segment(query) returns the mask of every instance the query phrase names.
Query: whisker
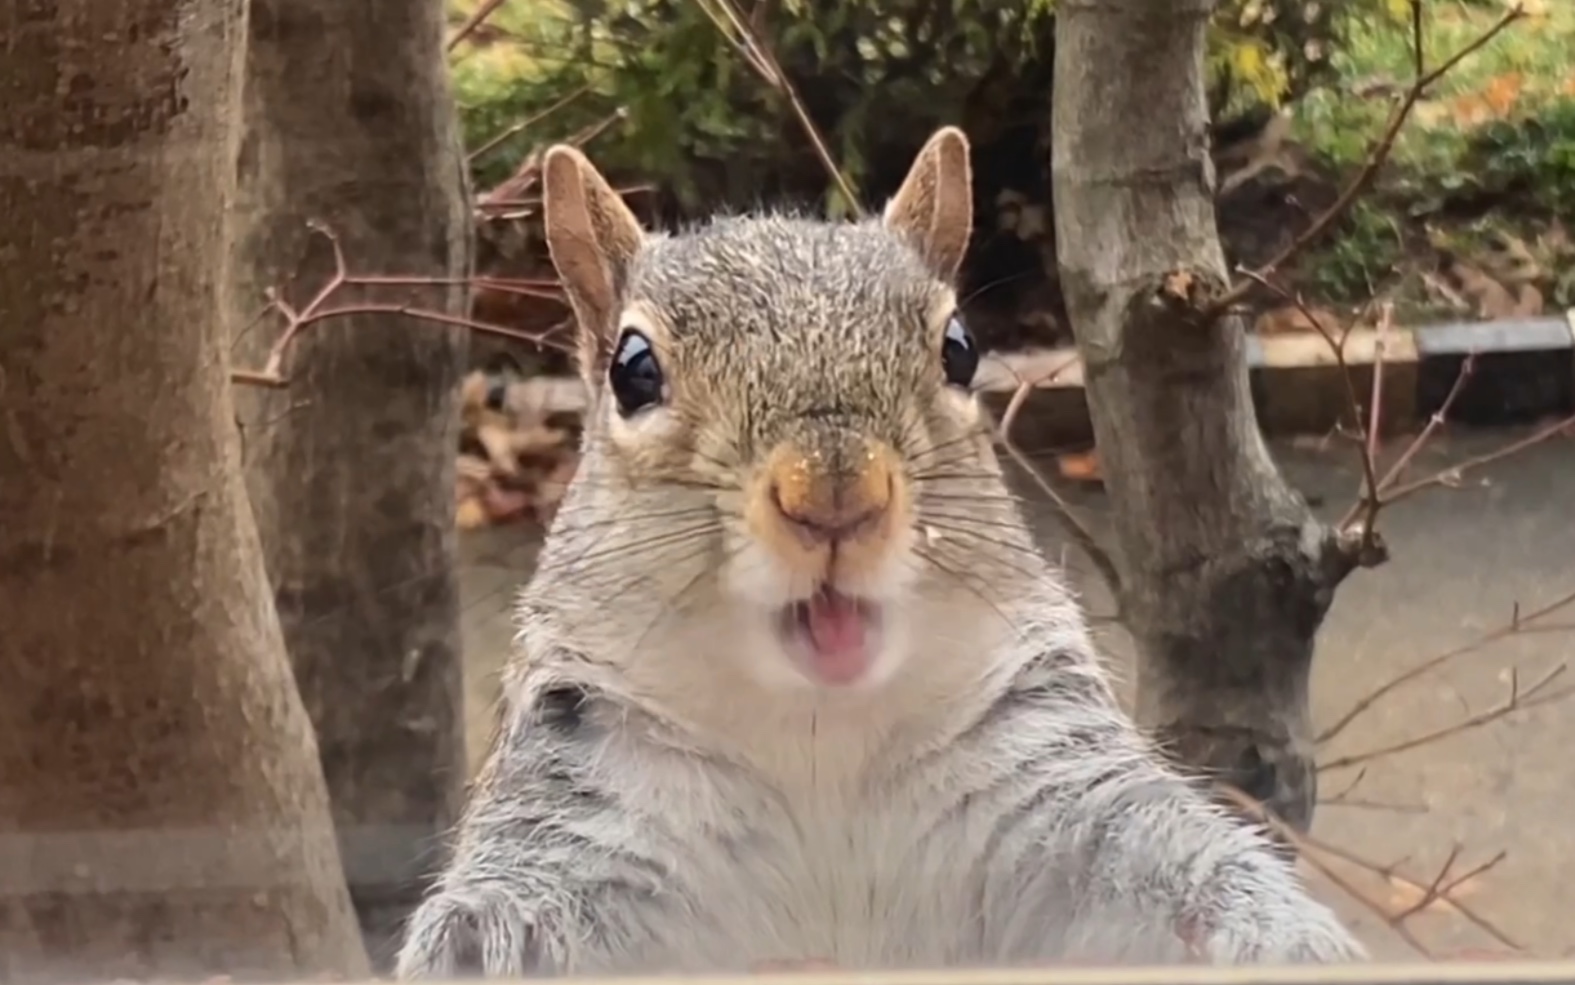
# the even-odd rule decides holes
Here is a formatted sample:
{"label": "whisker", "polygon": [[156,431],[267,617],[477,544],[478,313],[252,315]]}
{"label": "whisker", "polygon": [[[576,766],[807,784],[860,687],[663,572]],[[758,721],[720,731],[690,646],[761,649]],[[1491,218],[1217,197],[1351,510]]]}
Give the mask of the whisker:
{"label": "whisker", "polygon": [[668,616],[680,611],[685,597],[709,577],[717,577],[726,564],[742,550],[742,546],[723,554],[717,563],[704,565],[682,586],[662,603],[656,614],[637,638],[629,651],[631,655],[639,650],[650,633]]}
{"label": "whisker", "polygon": [[954,581],[961,587],[977,598],[993,611],[1014,633],[1021,634],[1021,630],[1016,623],[1002,611],[996,603],[970,584],[961,574],[942,563],[931,554],[920,548],[915,548],[912,553]]}
{"label": "whisker", "polygon": [[566,524],[553,530],[554,535],[563,534],[576,534],[611,526],[626,527],[651,522],[691,518],[716,512],[714,505],[708,503],[682,509],[661,510],[650,513],[629,515],[623,514],[575,524]]}
{"label": "whisker", "polygon": [[[630,542],[612,544],[604,550],[583,552],[568,561],[563,567],[571,569],[585,565],[588,561],[600,561],[607,558],[634,555],[644,551],[680,543],[687,539],[702,538],[723,532],[723,525],[717,520],[710,522],[666,531]],[[590,547],[594,548],[607,540],[604,536]]]}

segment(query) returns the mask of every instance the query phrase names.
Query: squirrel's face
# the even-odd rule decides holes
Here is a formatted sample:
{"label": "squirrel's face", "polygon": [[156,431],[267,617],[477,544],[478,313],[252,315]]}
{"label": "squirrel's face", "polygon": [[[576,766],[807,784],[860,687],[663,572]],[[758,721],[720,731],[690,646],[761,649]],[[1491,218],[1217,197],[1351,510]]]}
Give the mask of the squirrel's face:
{"label": "squirrel's face", "polygon": [[[633,526],[668,507],[671,530],[703,528],[706,546],[672,574],[672,586],[712,585],[776,655],[755,668],[828,687],[875,683],[893,671],[928,587],[961,590],[934,540],[980,504],[1004,501],[987,422],[971,389],[980,354],[959,315],[951,280],[969,237],[967,149],[959,132],[948,129],[927,144],[906,184],[879,220],[839,224],[779,216],[726,218],[678,236],[646,235],[580,155],[555,151],[548,161],[547,220],[553,254],[583,327],[581,356],[593,392],[586,479],[616,489]],[[644,584],[660,592],[663,579],[655,572]],[[638,537],[662,536],[648,525]]]}

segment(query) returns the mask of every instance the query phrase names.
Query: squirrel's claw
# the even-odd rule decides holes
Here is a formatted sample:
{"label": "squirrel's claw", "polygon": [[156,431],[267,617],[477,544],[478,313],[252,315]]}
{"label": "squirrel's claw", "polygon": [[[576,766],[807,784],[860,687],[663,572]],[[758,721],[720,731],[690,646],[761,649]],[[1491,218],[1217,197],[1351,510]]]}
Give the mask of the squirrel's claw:
{"label": "squirrel's claw", "polygon": [[474,977],[522,977],[542,974],[547,964],[537,922],[530,909],[506,890],[476,894],[440,893],[423,902],[410,917],[395,973],[399,979],[434,978],[451,980]]}

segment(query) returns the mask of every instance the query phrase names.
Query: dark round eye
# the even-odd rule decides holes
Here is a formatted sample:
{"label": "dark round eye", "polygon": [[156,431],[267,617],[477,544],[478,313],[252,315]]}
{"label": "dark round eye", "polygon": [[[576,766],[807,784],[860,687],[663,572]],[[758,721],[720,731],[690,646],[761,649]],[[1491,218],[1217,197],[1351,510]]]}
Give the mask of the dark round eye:
{"label": "dark round eye", "polygon": [[976,343],[968,330],[959,317],[954,315],[947,325],[943,339],[941,353],[944,373],[948,384],[963,388],[970,387],[978,367],[980,357]]}
{"label": "dark round eye", "polygon": [[620,337],[609,367],[608,378],[620,413],[627,417],[662,401],[664,378],[654,351],[648,339],[641,332],[627,328]]}

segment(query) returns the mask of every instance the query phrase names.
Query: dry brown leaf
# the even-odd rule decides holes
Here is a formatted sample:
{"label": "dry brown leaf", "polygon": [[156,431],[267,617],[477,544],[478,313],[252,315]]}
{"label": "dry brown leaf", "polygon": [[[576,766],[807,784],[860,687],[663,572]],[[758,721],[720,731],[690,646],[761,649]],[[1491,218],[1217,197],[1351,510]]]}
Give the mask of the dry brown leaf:
{"label": "dry brown leaf", "polygon": [[528,492],[491,483],[486,487],[482,501],[489,519],[493,523],[507,522],[531,511],[533,506],[533,500]]}
{"label": "dry brown leaf", "polygon": [[1057,456],[1057,467],[1063,478],[1081,482],[1102,482],[1104,477],[1096,448],[1084,453],[1067,453]]}
{"label": "dry brown leaf", "polygon": [[467,483],[478,484],[487,480],[491,474],[491,467],[489,462],[477,456],[466,454],[457,455],[456,467],[456,478],[462,485]]}
{"label": "dry brown leaf", "polygon": [[480,498],[476,496],[470,496],[460,501],[457,506],[456,513],[456,525],[463,530],[473,530],[488,525],[490,521],[486,508]]}
{"label": "dry brown leaf", "polygon": [[568,432],[560,429],[537,426],[531,426],[514,432],[511,439],[511,447],[512,457],[516,459],[528,455],[537,455],[551,452],[566,446],[570,436]]}
{"label": "dry brown leaf", "polygon": [[[1439,888],[1439,895],[1428,901],[1430,884],[1423,884],[1391,872],[1386,878],[1391,890],[1389,903],[1398,913],[1413,909],[1417,912],[1458,912],[1452,901],[1463,900],[1472,895],[1480,888],[1480,877],[1473,876],[1453,885],[1451,877],[1446,876]],[[1420,904],[1428,900],[1425,906]]]}
{"label": "dry brown leaf", "polygon": [[1455,259],[1446,264],[1446,272],[1460,287],[1461,294],[1470,300],[1480,316],[1489,320],[1511,317],[1517,310],[1517,298],[1510,290],[1480,267]]}
{"label": "dry brown leaf", "polygon": [[1497,116],[1503,117],[1509,114],[1520,97],[1524,84],[1524,75],[1520,72],[1512,71],[1493,77],[1488,83],[1483,93],[1483,100]]}
{"label": "dry brown leaf", "polygon": [[1545,301],[1542,292],[1532,284],[1522,284],[1517,291],[1516,301],[1512,313],[1512,317],[1534,317],[1542,314],[1545,307]]}
{"label": "dry brown leaf", "polygon": [[1190,272],[1183,270],[1178,270],[1167,274],[1163,281],[1163,288],[1165,292],[1175,298],[1184,300],[1188,298],[1193,287],[1194,279]]}
{"label": "dry brown leaf", "polygon": [[519,467],[514,448],[514,440],[515,434],[512,429],[489,423],[480,426],[475,429],[476,438],[486,451],[492,467],[496,472],[506,475],[517,474]]}

